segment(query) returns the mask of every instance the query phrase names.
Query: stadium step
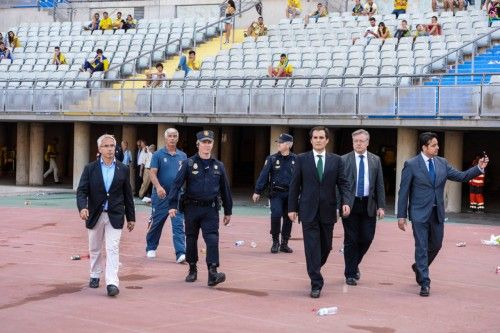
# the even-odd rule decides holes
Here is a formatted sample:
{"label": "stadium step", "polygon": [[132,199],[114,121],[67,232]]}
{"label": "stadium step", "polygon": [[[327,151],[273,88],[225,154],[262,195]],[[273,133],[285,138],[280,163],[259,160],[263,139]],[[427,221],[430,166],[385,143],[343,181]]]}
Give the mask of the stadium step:
{"label": "stadium step", "polygon": [[[220,50],[220,36],[218,36],[198,45],[195,51],[197,60],[201,63],[206,57],[215,57]],[[174,56],[163,62],[164,70],[167,78],[171,78],[177,69],[180,56]],[[234,43],[226,44],[222,44],[222,49],[230,49],[233,45],[242,43],[244,39],[243,33],[244,29],[234,29]],[[143,87],[146,83],[146,81],[134,81],[136,82],[126,81],[123,87],[130,89]],[[145,79],[145,74],[143,73],[135,75],[129,79]],[[114,89],[121,89],[121,83],[116,83],[112,85]],[[184,50],[183,54],[187,54],[190,49],[188,50]],[[147,70],[155,70],[154,67]]]}

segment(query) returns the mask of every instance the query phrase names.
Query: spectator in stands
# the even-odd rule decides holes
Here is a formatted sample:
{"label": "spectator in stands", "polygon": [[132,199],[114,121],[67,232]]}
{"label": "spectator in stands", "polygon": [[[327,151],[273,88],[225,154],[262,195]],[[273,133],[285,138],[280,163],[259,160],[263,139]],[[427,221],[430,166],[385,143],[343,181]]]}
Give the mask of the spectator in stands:
{"label": "spectator in stands", "polygon": [[389,30],[385,25],[384,22],[380,22],[378,26],[377,35],[378,33],[378,38],[385,40],[386,39],[391,37],[391,34]]}
{"label": "spectator in stands", "polygon": [[88,71],[91,73],[98,71],[106,71],[109,67],[109,61],[103,54],[103,53],[102,49],[98,49],[96,52],[96,56],[93,60],[89,61],[85,61],[83,68],[80,69],[80,71]]}
{"label": "spectator in stands", "polygon": [[293,67],[289,62],[287,57],[285,53],[280,55],[280,60],[277,66],[278,67],[273,68],[272,65],[268,67],[268,75],[271,77],[291,77],[293,72]]}
{"label": "spectator in stands", "polygon": [[378,32],[378,28],[376,23],[376,19],[374,17],[370,17],[369,21],[370,23],[370,27],[367,28],[364,35],[365,38],[379,38]]}
{"label": "spectator in stands", "polygon": [[326,7],[322,3],[318,3],[317,5],[317,9],[313,12],[306,16],[305,15],[304,24],[305,28],[309,22],[310,18],[316,19],[315,20],[316,23],[320,17],[324,17],[328,15],[328,11]]}
{"label": "spectator in stands", "polygon": [[267,35],[267,31],[268,29],[266,25],[265,26],[263,18],[264,17],[260,16],[257,21],[252,22],[252,23],[244,33],[245,38],[246,37],[254,37],[256,40],[259,36],[263,36]]}
{"label": "spectator in stands", "polygon": [[201,64],[196,59],[196,53],[194,50],[190,50],[188,54],[188,58],[187,60],[185,55],[181,55],[179,62],[178,68],[179,70],[183,70],[185,73],[186,77],[191,70],[198,71],[201,69]]}
{"label": "spectator in stands", "polygon": [[13,60],[12,55],[9,49],[6,47],[4,42],[2,41],[0,41],[0,61],[4,59],[10,59],[11,61]]}
{"label": "spectator in stands", "polygon": [[228,0],[227,2],[227,6],[225,12],[225,38],[226,36],[225,44],[229,44],[230,42],[231,31],[233,27],[233,18],[234,14],[236,11],[236,6],[233,0]]}
{"label": "spectator in stands", "polygon": [[495,21],[500,20],[500,0],[495,0],[491,1],[488,1],[486,5],[487,7],[489,25],[491,28],[493,21]]}
{"label": "spectator in stands", "polygon": [[400,14],[405,14],[407,9],[408,1],[409,0],[394,0],[394,9],[392,13],[393,14],[396,16],[396,20],[398,18]]}
{"label": "spectator in stands", "polygon": [[21,45],[19,39],[14,33],[13,31],[9,31],[7,35],[8,40],[8,44],[12,50],[13,53],[15,49],[16,48],[21,47]]}
{"label": "spectator in stands", "polygon": [[409,28],[408,27],[407,22],[406,20],[402,20],[401,23],[401,27],[396,30],[394,37],[399,39],[403,37],[409,37],[411,36],[411,32]]}
{"label": "spectator in stands", "polygon": [[352,10],[352,16],[360,16],[364,15],[364,9],[360,2],[360,0],[355,0],[355,5]]}
{"label": "spectator in stands", "polygon": [[117,16],[115,20],[114,19],[112,23],[113,29],[122,29],[125,23],[125,21],[122,17],[122,13],[121,12],[117,12]]}
{"label": "spectator in stands", "polygon": [[130,29],[135,29],[137,25],[137,21],[131,16],[133,15],[128,14],[126,20],[124,27],[125,30]]}
{"label": "spectator in stands", "polygon": [[146,77],[148,80],[146,84],[146,87],[151,88],[163,87],[163,83],[166,77],[165,73],[163,72],[164,68],[162,63],[159,63],[155,66],[157,71],[153,73],[154,72],[150,71],[146,72]]}
{"label": "spectator in stands", "polygon": [[103,18],[104,19],[100,20],[99,27],[99,29],[104,30],[109,30],[113,29],[113,22],[111,18],[109,17],[107,12],[103,12]]}
{"label": "spectator in stands", "polygon": [[4,42],[4,43],[8,44],[6,36],[5,38],[1,32],[0,33],[0,41]]}
{"label": "spectator in stands", "polygon": [[299,0],[287,0],[286,17],[290,19],[290,21],[294,19],[295,17],[300,16],[302,9],[301,1]]}
{"label": "spectator in stands", "polygon": [[370,17],[377,14],[378,10],[378,8],[376,4],[375,4],[373,0],[368,0],[366,4],[364,6],[364,15],[370,16]]}
{"label": "spectator in stands", "polygon": [[67,64],[67,62],[65,56],[61,53],[59,45],[54,48],[54,53],[52,61],[52,64],[57,65]]}
{"label": "spectator in stands", "polygon": [[426,29],[424,25],[420,24],[419,23],[416,27],[416,30],[414,35],[414,39],[421,36],[429,36],[429,32]]}
{"label": "spectator in stands", "polygon": [[432,16],[431,21],[431,23],[427,25],[427,29],[429,33],[429,35],[433,36],[437,36],[442,34],[441,26],[440,25],[437,20],[437,18],[436,16]]}
{"label": "spectator in stands", "polygon": [[92,30],[90,31],[98,30],[99,28],[100,21],[100,17],[99,13],[95,13],[92,18],[92,20],[90,24],[88,26],[84,27],[84,30]]}

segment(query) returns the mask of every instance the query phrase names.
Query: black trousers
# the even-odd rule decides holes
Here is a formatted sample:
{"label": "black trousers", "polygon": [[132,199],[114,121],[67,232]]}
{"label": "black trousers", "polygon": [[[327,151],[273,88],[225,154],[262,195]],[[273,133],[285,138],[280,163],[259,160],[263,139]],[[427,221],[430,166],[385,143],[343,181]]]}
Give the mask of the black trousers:
{"label": "black trousers", "polygon": [[[292,222],[288,216],[288,192],[274,192],[270,199],[271,217],[271,228],[270,232],[274,240],[279,240],[279,235],[281,231],[282,238],[287,240],[291,237]],[[283,223],[280,222],[283,220]]]}
{"label": "black trousers", "polygon": [[143,180],[143,178],[144,177],[140,176],[140,166],[136,165],[135,166],[135,189],[134,193],[136,197],[137,196],[139,195],[140,188],[142,184]]}
{"label": "black trousers", "polygon": [[351,213],[348,218],[343,218],[344,236],[344,253],[345,269],[344,274],[346,278],[354,278],[359,269],[359,265],[370,246],[374,238],[376,226],[376,216],[370,217],[367,213],[368,198],[360,199],[356,198],[354,202]]}
{"label": "black trousers", "polygon": [[315,220],[310,222],[302,222],[302,226],[307,270],[309,276],[311,280],[311,289],[322,289],[324,282],[321,272],[321,268],[326,262],[332,247],[334,223],[321,223],[318,215]]}
{"label": "black trousers", "polygon": [[412,228],[415,241],[415,259],[416,267],[420,274],[422,281],[422,286],[430,286],[429,267],[436,257],[441,248],[444,234],[444,223],[440,223],[437,214],[437,209],[435,206],[428,221],[420,222],[412,221]]}
{"label": "black trousers", "polygon": [[217,208],[208,206],[208,207],[192,205],[190,204],[185,207],[184,215],[185,219],[186,251],[186,261],[191,264],[198,262],[198,239],[200,228],[206,245],[206,262],[208,267],[211,264],[215,264],[219,267],[219,213]]}

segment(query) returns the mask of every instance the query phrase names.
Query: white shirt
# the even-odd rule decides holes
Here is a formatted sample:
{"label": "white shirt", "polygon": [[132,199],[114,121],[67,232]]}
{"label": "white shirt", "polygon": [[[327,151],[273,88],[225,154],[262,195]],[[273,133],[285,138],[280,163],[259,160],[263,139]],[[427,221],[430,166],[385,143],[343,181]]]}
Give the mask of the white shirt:
{"label": "white shirt", "polygon": [[368,196],[369,194],[369,173],[367,157],[367,153],[366,150],[363,154],[359,154],[355,152],[356,170],[356,195],[358,194],[357,191],[357,185],[359,181],[358,177],[359,175],[359,168],[360,160],[361,160],[359,156],[361,155],[365,156],[363,157],[364,171],[364,185],[363,196]]}
{"label": "white shirt", "polygon": [[316,167],[319,159],[317,155],[321,155],[322,156],[323,166],[323,174],[325,169],[326,155],[326,150],[325,150],[321,153],[318,152],[313,149],[314,158]]}
{"label": "white shirt", "polygon": [[141,151],[140,151],[137,163],[138,166],[145,164],[145,160],[147,153],[145,150],[146,149],[141,149]]}
{"label": "white shirt", "polygon": [[[377,26],[371,27],[373,26],[369,26],[366,30],[366,31],[370,31],[376,34],[378,34],[378,28]],[[366,38],[374,38],[376,37],[372,34],[367,34]]]}
{"label": "white shirt", "polygon": [[144,162],[145,169],[146,168],[150,168],[150,166],[153,154],[152,153],[148,151],[145,155]]}
{"label": "white shirt", "polygon": [[[430,158],[426,156],[423,152],[421,152],[421,155],[423,158],[428,172],[429,170],[429,162],[427,162],[431,159]],[[435,163],[434,166],[435,168]]]}

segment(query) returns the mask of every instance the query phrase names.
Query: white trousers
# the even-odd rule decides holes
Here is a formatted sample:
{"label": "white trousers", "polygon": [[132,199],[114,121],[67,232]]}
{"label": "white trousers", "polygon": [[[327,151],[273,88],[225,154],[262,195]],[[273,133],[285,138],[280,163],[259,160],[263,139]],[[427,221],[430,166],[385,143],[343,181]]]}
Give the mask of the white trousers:
{"label": "white trousers", "polygon": [[123,229],[114,229],[111,224],[107,213],[103,212],[93,229],[88,229],[90,262],[90,278],[99,278],[103,270],[104,258],[102,251],[103,244],[105,239],[106,256],[105,273],[106,285],[114,285],[118,287],[119,283],[118,275],[119,265],[119,246],[122,230]]}
{"label": "white trousers", "polygon": [[50,158],[49,164],[49,168],[45,173],[43,176],[45,179],[52,171],[54,175],[54,181],[57,182],[59,181],[58,174],[58,169],[55,158]]}

